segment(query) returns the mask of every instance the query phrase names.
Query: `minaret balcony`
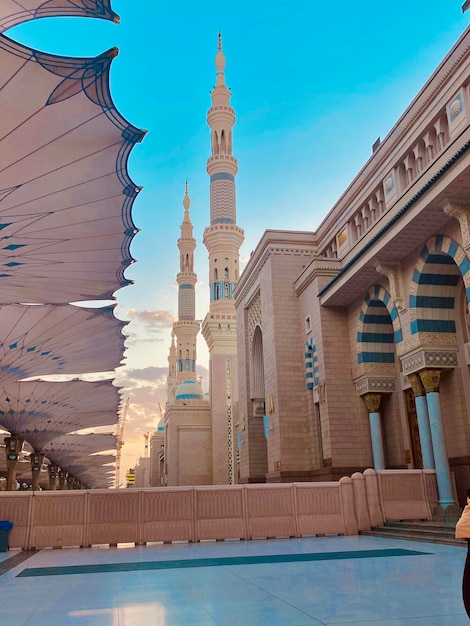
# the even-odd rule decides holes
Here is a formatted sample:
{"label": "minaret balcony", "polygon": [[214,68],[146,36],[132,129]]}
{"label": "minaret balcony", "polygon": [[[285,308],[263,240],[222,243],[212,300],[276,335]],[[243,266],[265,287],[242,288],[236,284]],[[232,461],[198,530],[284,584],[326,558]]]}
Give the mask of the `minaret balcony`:
{"label": "minaret balcony", "polygon": [[203,242],[205,246],[211,249],[218,244],[222,246],[234,245],[238,250],[244,241],[244,230],[235,224],[229,224],[219,223],[205,228],[203,236]]}
{"label": "minaret balcony", "polygon": [[235,123],[236,119],[235,112],[231,107],[223,106],[218,106],[210,108],[207,114],[207,119],[208,125],[212,127],[218,120],[219,122],[222,120],[229,122],[229,126],[232,127]]}
{"label": "minaret balcony", "polygon": [[211,156],[207,161],[207,171],[210,176],[220,172],[226,172],[232,174],[234,177],[238,171],[238,166],[236,158],[230,155],[219,154],[221,155]]}
{"label": "minaret balcony", "polygon": [[191,283],[189,284],[195,285],[197,281],[197,274],[193,272],[189,272],[185,271],[187,272],[179,272],[177,275],[177,283],[180,284]]}

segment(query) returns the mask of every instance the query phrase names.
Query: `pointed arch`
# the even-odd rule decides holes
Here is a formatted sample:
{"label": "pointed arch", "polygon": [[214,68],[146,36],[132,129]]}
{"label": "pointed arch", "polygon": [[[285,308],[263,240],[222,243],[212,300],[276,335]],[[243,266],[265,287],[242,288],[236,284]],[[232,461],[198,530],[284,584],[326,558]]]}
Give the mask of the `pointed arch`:
{"label": "pointed arch", "polygon": [[403,338],[398,312],[388,291],[380,285],[375,285],[369,289],[364,300],[359,317],[357,336],[357,343],[358,363],[395,363],[395,345],[401,342]]}
{"label": "pointed arch", "polygon": [[260,326],[256,325],[252,341],[251,361],[252,365],[251,397],[253,398],[264,399],[265,394],[264,371],[263,341],[262,336],[262,331]]}
{"label": "pointed arch", "polygon": [[455,301],[458,295],[458,286],[462,278],[465,286],[467,305],[470,301],[470,262],[463,248],[452,238],[442,235],[435,235],[427,241],[421,253],[412,276],[409,299],[410,319],[410,327],[412,335],[421,332],[448,333],[455,333],[456,329],[455,318]]}

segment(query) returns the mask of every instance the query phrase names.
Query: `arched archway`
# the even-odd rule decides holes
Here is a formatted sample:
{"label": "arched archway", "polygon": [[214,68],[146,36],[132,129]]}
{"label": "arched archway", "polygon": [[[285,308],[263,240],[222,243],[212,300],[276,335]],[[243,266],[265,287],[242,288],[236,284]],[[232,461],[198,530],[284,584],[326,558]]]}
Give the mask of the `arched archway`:
{"label": "arched archway", "polygon": [[417,467],[421,462],[421,455],[417,419],[412,420],[410,412],[407,430],[400,417],[400,407],[401,397],[394,391],[400,388],[398,362],[395,347],[402,342],[403,337],[399,315],[389,292],[382,285],[374,285],[367,292],[359,315],[356,338],[357,362],[361,372],[363,390],[361,394],[368,408],[374,466],[378,469],[401,466],[405,460],[402,450],[409,448],[408,441],[413,442],[413,460]]}
{"label": "arched archway", "polygon": [[252,413],[249,418],[250,440],[250,475],[264,478],[268,471],[267,441],[264,428],[264,418],[266,414],[265,389],[263,343],[262,330],[260,326],[256,325],[253,335],[251,350],[251,387],[250,394],[252,405]]}
{"label": "arched archway", "polygon": [[[413,273],[409,299],[410,317],[410,328],[412,336],[421,332],[426,333],[455,334],[456,327],[458,288],[462,278],[464,285],[470,285],[470,261],[459,244],[449,237],[441,235],[436,235],[428,240],[422,251],[418,262]],[[470,286],[466,290],[466,304],[470,303]]]}

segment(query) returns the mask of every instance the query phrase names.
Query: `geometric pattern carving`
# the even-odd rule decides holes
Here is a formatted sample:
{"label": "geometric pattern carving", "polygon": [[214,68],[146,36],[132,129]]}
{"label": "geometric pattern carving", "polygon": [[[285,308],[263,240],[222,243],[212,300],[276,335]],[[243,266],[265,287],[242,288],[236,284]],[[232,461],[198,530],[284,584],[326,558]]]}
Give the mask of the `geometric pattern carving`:
{"label": "geometric pattern carving", "polygon": [[234,484],[234,453],[233,430],[233,418],[232,403],[231,399],[232,395],[232,377],[231,373],[232,363],[229,357],[226,362],[226,403],[227,425],[227,442],[228,450],[227,448],[228,462],[228,484]]}
{"label": "geometric pattern carving", "polygon": [[262,328],[261,300],[260,293],[259,292],[251,302],[248,311],[248,344],[251,350],[253,340],[253,336],[257,325]]}
{"label": "geometric pattern carving", "polygon": [[403,374],[407,375],[425,368],[437,368],[446,369],[453,368],[458,366],[458,355],[456,351],[428,351],[422,350],[402,359]]}
{"label": "geometric pattern carving", "polygon": [[356,392],[359,397],[367,393],[393,393],[396,389],[396,378],[379,378],[365,377],[356,382]]}

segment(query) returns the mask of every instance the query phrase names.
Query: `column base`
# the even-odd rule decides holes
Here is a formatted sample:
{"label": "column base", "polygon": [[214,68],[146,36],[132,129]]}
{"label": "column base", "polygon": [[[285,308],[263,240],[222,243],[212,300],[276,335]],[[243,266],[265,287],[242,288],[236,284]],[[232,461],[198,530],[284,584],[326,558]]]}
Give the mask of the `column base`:
{"label": "column base", "polygon": [[462,513],[462,508],[455,504],[451,504],[445,508],[441,505],[436,506],[432,513],[432,517],[433,521],[437,521],[456,522],[460,517]]}

